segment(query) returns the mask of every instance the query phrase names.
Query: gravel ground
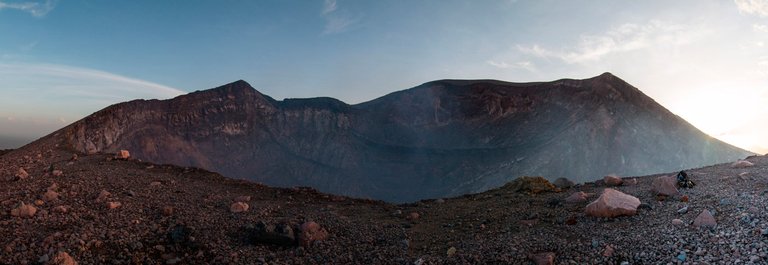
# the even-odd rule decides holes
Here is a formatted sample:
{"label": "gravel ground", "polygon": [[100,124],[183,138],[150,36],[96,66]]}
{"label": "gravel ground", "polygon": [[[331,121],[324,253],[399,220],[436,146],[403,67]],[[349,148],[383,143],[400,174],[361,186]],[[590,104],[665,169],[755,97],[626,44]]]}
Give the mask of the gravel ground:
{"label": "gravel ground", "polygon": [[[48,138],[0,157],[0,264],[39,264],[52,262],[54,254],[64,251],[80,264],[528,264],[530,255],[542,252],[555,252],[555,264],[695,264],[768,264],[768,222],[766,193],[768,189],[768,157],[749,157],[754,167],[732,168],[727,164],[687,170],[697,185],[693,188],[680,190],[682,194],[661,201],[649,191],[653,176],[638,177],[638,185],[615,187],[620,191],[637,197],[653,209],[639,209],[636,216],[607,219],[584,216],[584,207],[590,202],[567,204],[562,200],[575,191],[599,194],[605,187],[599,183],[588,183],[558,192],[531,194],[516,192],[507,187],[462,197],[423,201],[402,205],[323,194],[308,188],[278,189],[242,180],[229,179],[204,170],[152,164],[134,160],[113,159],[113,154],[79,155],[77,160],[72,160],[73,152],[59,148]],[[300,223],[313,220],[329,231],[329,238],[304,247],[293,246],[285,247],[252,243],[252,228],[258,221]],[[714,213],[718,224],[714,229],[699,229],[690,224],[705,208]],[[251,196],[248,212],[232,213],[229,205],[239,196]],[[37,212],[30,219],[10,214],[21,203],[36,205]],[[58,198],[40,202],[48,190],[58,193]],[[14,177],[22,166],[29,175],[25,180]],[[110,202],[119,202],[121,206],[112,210],[106,205]],[[683,225],[672,225],[672,219],[683,220]],[[677,213],[682,207],[688,207],[687,213]],[[680,201],[682,195],[688,196],[689,202]],[[98,197],[105,190],[111,195]]]}

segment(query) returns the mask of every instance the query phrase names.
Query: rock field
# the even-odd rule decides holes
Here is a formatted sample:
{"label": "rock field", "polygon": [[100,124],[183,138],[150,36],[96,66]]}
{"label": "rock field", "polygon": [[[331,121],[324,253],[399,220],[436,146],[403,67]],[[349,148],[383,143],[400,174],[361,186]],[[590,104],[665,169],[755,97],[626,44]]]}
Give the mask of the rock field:
{"label": "rock field", "polygon": [[[601,181],[576,185],[561,179],[554,185],[530,178],[482,193],[396,205],[379,201],[323,194],[309,188],[274,188],[242,180],[231,179],[203,170],[142,162],[121,154],[76,154],[49,141],[39,141],[0,157],[0,264],[525,264],[537,262],[545,264],[768,264],[768,169],[768,157],[758,156],[739,162],[686,170],[696,185],[692,188],[679,188],[676,194],[668,187],[651,187],[669,182],[659,176],[610,178],[610,188]],[[588,214],[586,206],[597,200],[606,206],[605,212],[620,207],[619,214]],[[606,188],[612,189],[599,199]]]}

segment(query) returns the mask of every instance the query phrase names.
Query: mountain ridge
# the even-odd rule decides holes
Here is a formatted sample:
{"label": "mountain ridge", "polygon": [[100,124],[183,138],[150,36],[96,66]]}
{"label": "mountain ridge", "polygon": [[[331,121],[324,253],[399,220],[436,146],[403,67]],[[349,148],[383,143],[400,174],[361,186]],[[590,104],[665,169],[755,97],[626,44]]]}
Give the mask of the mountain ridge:
{"label": "mountain ridge", "polygon": [[138,158],[156,162],[200,167],[220,172],[226,176],[250,179],[277,186],[312,186],[326,192],[396,201],[409,201],[432,197],[452,196],[495,188],[521,175],[543,175],[550,178],[569,177],[578,181],[593,180],[607,174],[644,175],[729,161],[751,154],[706,135],[629,84],[608,72],[588,80],[562,79],[550,82],[513,83],[494,80],[437,80],[354,105],[328,97],[276,100],[258,91],[242,80],[167,100],[132,101],[110,106],[61,130],[60,135],[65,145],[84,153],[105,152],[127,149]]}

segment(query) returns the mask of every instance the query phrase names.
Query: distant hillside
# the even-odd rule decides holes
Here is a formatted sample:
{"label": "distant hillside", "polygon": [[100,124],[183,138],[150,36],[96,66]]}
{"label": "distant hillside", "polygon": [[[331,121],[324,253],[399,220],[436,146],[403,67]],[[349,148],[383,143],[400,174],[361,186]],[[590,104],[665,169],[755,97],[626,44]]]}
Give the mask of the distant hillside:
{"label": "distant hillside", "polygon": [[520,175],[542,175],[549,178],[568,177],[578,181],[593,180],[607,174],[644,175],[726,162],[751,154],[708,136],[619,78],[607,73],[590,79],[531,83],[512,83],[490,80],[444,80],[429,82],[411,89],[393,93],[365,103],[350,105],[332,98],[290,99],[278,101],[260,93],[243,81],[166,100],[138,100],[110,106],[61,130],[50,137],[59,137],[70,147],[83,152],[113,152],[127,148],[135,157],[149,161],[207,168],[231,177],[246,178],[276,186],[311,186],[325,192],[403,202],[432,197],[441,197],[482,191],[499,186]]}
{"label": "distant hillside", "polygon": [[0,156],[1,156],[12,151],[14,149],[0,149]]}
{"label": "distant hillside", "polygon": [[[25,144],[32,142],[33,139],[29,139],[18,137],[4,135],[0,135],[0,149],[13,148],[17,148],[22,146]],[[0,129],[0,133],[2,133],[2,129]]]}

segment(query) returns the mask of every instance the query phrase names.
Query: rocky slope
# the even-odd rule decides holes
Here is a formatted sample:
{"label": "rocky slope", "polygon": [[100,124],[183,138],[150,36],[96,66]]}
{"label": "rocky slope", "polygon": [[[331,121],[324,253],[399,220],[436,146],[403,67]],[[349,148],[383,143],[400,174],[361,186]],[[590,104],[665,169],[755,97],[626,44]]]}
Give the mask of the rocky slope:
{"label": "rocky slope", "polygon": [[607,73],[590,79],[532,83],[511,83],[489,80],[444,80],[431,82],[357,105],[350,105],[332,98],[290,99],[278,101],[260,93],[242,81],[164,101],[138,100],[111,106],[57,132],[56,137],[66,137],[66,146],[83,153],[111,152],[126,148],[136,157],[147,161],[205,168],[231,177],[248,179],[276,186],[310,186],[326,192],[402,202],[483,191],[500,186],[520,175],[542,175],[549,178],[568,177],[577,181],[593,180],[607,174],[642,175],[723,162],[746,156],[748,152],[728,145],[704,134],[619,78]]}
{"label": "rocky slope", "polygon": [[[230,179],[204,170],[143,162],[133,159],[115,159],[115,155],[72,153],[62,139],[47,138],[0,156],[0,236],[0,264],[155,264],[528,264],[535,257],[549,257],[556,264],[762,264],[768,261],[768,248],[765,238],[768,233],[768,157],[751,157],[739,169],[726,164],[688,170],[689,176],[697,185],[672,196],[657,196],[650,189],[655,176],[624,179],[624,185],[612,188],[636,197],[643,203],[635,215],[611,218],[592,217],[585,214],[586,205],[607,187],[601,181],[550,192],[552,186],[544,182],[533,188],[525,182],[516,182],[483,193],[397,205],[377,201],[354,199],[320,193],[306,188],[273,188],[247,181]],[[305,245],[298,239],[280,241],[259,232],[260,222],[271,224],[286,223],[297,238],[306,238],[302,225],[313,221],[328,234]],[[699,228],[691,224],[704,209],[712,212],[717,225],[713,228]],[[594,195],[581,202],[569,203],[565,199],[579,191]]]}
{"label": "rocky slope", "polygon": [[1,156],[13,150],[11,149],[0,149],[0,156]]}

